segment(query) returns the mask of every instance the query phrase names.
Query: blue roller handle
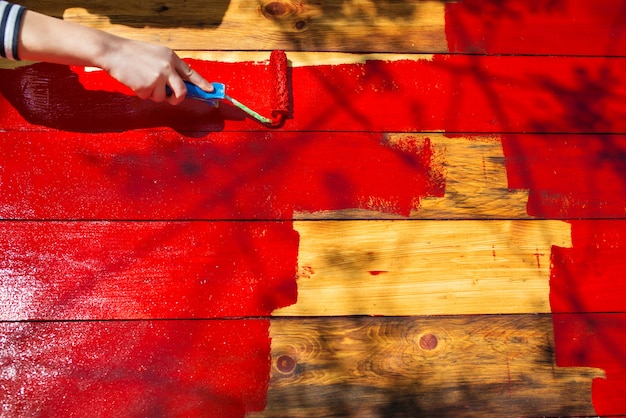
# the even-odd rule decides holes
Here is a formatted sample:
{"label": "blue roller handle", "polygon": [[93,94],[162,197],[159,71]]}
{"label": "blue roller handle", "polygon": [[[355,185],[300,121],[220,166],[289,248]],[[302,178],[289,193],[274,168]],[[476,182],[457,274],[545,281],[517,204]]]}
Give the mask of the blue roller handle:
{"label": "blue roller handle", "polygon": [[[204,101],[215,106],[217,105],[217,101],[226,98],[225,89],[225,84],[216,82],[210,83],[214,86],[214,90],[211,94],[203,90],[196,85],[188,81],[184,81],[185,85],[187,89],[187,93],[186,97],[192,99]],[[167,95],[171,95],[172,93],[171,89],[167,85],[166,89]]]}

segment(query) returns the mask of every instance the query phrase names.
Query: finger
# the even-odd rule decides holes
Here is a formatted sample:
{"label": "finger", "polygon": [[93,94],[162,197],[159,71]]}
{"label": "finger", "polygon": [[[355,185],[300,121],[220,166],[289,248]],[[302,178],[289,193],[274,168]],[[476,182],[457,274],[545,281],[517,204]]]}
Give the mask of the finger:
{"label": "finger", "polygon": [[189,80],[189,78],[193,75],[194,71],[190,65],[184,61],[180,59],[177,59],[175,66],[176,71],[181,78],[185,80]]}
{"label": "finger", "polygon": [[205,79],[187,63],[184,61],[180,60],[176,68],[178,73],[183,79],[188,81],[196,85],[206,92],[213,93],[214,89],[213,85]]}
{"label": "finger", "polygon": [[140,99],[145,100],[151,97],[153,91],[145,88],[141,88],[143,89],[137,89],[136,88],[135,93]]}
{"label": "finger", "polygon": [[156,87],[154,88],[150,97],[151,100],[157,102],[161,102],[165,100],[167,95],[166,94],[166,90],[164,85],[161,87]]}
{"label": "finger", "polygon": [[195,71],[192,70],[192,73],[188,80],[199,87],[203,90],[209,93],[211,93],[215,90],[212,84],[201,76],[200,74]]}
{"label": "finger", "polygon": [[168,81],[168,85],[172,93],[164,99],[169,103],[173,105],[177,105],[181,103],[185,98],[187,94],[187,89],[183,81],[179,76],[173,75]]}

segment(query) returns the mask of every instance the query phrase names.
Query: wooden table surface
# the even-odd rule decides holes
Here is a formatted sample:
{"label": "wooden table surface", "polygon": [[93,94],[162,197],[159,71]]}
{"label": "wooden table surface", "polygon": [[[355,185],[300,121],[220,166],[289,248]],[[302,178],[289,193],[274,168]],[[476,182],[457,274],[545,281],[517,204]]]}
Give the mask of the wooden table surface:
{"label": "wooden table surface", "polygon": [[268,66],[270,50],[287,51],[290,116],[277,130],[261,126],[225,103],[217,110],[195,100],[173,106],[140,101],[102,71],[34,63],[2,63],[0,74],[0,416],[153,417],[422,417],[585,416],[626,414],[626,282],[623,277],[626,242],[626,2],[622,0],[305,1],[285,0],[52,1],[20,1],[34,10],[129,37],[172,47],[206,78],[225,83],[232,95],[262,113],[270,110],[273,78]]}

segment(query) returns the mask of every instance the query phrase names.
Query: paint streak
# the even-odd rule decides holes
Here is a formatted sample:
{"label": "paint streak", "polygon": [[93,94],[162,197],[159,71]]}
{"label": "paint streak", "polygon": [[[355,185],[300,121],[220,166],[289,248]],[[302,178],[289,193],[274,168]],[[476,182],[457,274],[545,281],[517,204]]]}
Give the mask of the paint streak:
{"label": "paint streak", "polygon": [[554,248],[552,255],[551,291],[550,298],[554,319],[557,365],[567,367],[596,367],[604,370],[607,377],[593,381],[593,403],[597,413],[602,416],[625,413],[626,408],[626,366],[624,362],[626,342],[626,315],[624,311],[624,295],[626,291],[626,283],[624,279],[626,243],[626,222],[617,220],[589,221],[572,221],[573,248]]}
{"label": "paint streak", "polygon": [[46,320],[204,318],[267,316],[275,309],[295,303],[297,294],[295,279],[299,237],[291,222],[33,222],[0,222],[0,268],[2,283],[0,294],[0,317],[4,320]]}
{"label": "paint streak", "polygon": [[269,373],[269,320],[243,320],[189,321],[184,320],[85,322],[60,322],[0,323],[1,393],[2,416],[99,416],[150,416],[193,417],[207,416],[224,417],[243,417],[248,412],[264,410]]}
{"label": "paint streak", "polygon": [[[430,60],[384,62],[368,61],[363,64],[327,65],[291,68],[291,112],[282,130],[294,131],[411,132],[425,131],[468,132],[626,132],[626,59],[616,58],[496,56],[439,55]],[[36,65],[22,69],[1,71],[0,91],[12,104],[0,100],[0,107],[7,109],[0,116],[0,123],[8,130],[18,130],[33,123],[44,129],[91,132],[118,132],[130,130],[165,127],[198,136],[217,131],[268,131],[263,127],[248,119],[237,109],[224,105],[217,111],[203,103],[189,100],[177,108],[145,102],[125,94],[103,72],[75,73],[64,66]],[[195,69],[221,80],[233,88],[231,94],[257,111],[270,110],[272,83],[268,80],[253,88],[240,81],[269,79],[267,65],[251,63],[214,63],[197,61],[192,63]]]}
{"label": "paint streak", "polygon": [[261,136],[257,133],[213,133],[201,139],[189,138],[173,132],[155,132],[135,131],[122,134],[52,134],[32,131],[0,133],[0,216],[9,219],[194,219],[292,219],[295,211],[305,212],[359,208],[407,215],[419,207],[422,196],[443,196],[445,184],[442,166],[433,163],[433,152],[430,141],[407,137],[392,143],[377,134],[303,133],[276,132]]}
{"label": "paint streak", "polygon": [[626,55],[626,46],[624,31],[626,24],[626,2],[618,0],[599,0],[592,2],[584,0],[465,0],[461,1],[446,3],[446,34],[450,52],[457,52],[499,54],[594,55]]}
{"label": "paint streak", "polygon": [[[504,135],[502,139],[510,188],[529,189],[528,214],[550,219],[600,218],[605,219],[623,218],[626,201],[624,151],[626,144],[623,136],[605,134],[609,132],[624,132],[618,120],[623,112],[622,105],[613,100],[624,93],[626,84],[614,72],[620,61],[603,57],[626,54],[623,32],[626,25],[626,2],[606,0],[596,2],[539,0],[535,1],[510,0],[499,2],[484,0],[466,0],[446,5],[446,29],[450,51],[496,54],[598,55],[585,58],[586,64],[571,58],[552,60],[545,57],[537,58],[541,63],[561,73],[559,78],[552,70],[536,72],[529,68],[526,87],[533,90],[537,85],[552,97],[528,92],[519,81],[519,75],[512,68],[511,79],[522,99],[511,96],[497,119],[513,132],[513,127],[524,128],[519,132],[574,132],[578,135]],[[593,384],[593,405],[599,415],[622,414],[626,411],[626,386],[624,314],[603,314],[603,312],[624,312],[623,295],[626,290],[622,277],[624,252],[626,248],[626,229],[623,222],[613,220],[571,221],[573,248],[554,247],[551,256],[551,304],[554,315],[555,346],[557,365],[564,367],[597,367],[606,370],[606,379],[596,379]],[[502,103],[499,87],[489,83],[484,89],[493,104]],[[525,122],[518,122],[510,112],[510,103],[514,103]],[[475,74],[479,76],[492,71],[485,68],[486,61],[480,60]],[[550,114],[544,117],[527,109],[531,105]],[[562,118],[564,122],[558,129],[553,117]]]}
{"label": "paint streak", "polygon": [[507,168],[509,187],[517,189],[529,189],[528,213],[534,216],[555,219],[588,218],[618,218],[623,216],[626,205],[626,137],[619,135],[597,134],[599,135],[508,135],[503,137],[503,145]]}
{"label": "paint streak", "polygon": [[[443,196],[443,169],[433,163],[430,142],[409,137],[391,142],[382,134],[258,132],[262,128],[227,107],[215,112],[202,103],[188,102],[177,108],[140,101],[128,95],[104,73],[76,73],[59,66],[36,65],[3,74],[0,120],[6,130],[0,133],[0,212],[5,221],[0,224],[1,319],[54,321],[3,325],[3,366],[1,403],[17,415],[89,415],[85,408],[147,415],[202,416],[207,410],[215,417],[241,417],[264,406],[270,368],[269,313],[296,300],[298,238],[291,221],[294,212],[358,208],[408,215],[424,196]],[[263,64],[215,65],[240,79],[254,79],[255,71],[265,71]],[[258,92],[249,104],[260,109],[269,104]],[[231,78],[234,96],[244,97],[245,87]]]}

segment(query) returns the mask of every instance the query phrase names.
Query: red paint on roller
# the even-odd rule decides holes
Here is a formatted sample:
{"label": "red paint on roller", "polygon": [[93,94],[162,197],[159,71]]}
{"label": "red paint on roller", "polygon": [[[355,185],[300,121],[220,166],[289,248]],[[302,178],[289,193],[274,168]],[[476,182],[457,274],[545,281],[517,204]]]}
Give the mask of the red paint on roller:
{"label": "red paint on roller", "polygon": [[275,85],[274,94],[272,98],[272,110],[271,114],[273,119],[272,124],[275,126],[280,126],[289,113],[288,106],[289,101],[288,78],[288,65],[286,55],[284,51],[275,51],[277,50],[271,52],[269,63],[270,70],[269,68],[270,75],[274,75],[275,79]]}

